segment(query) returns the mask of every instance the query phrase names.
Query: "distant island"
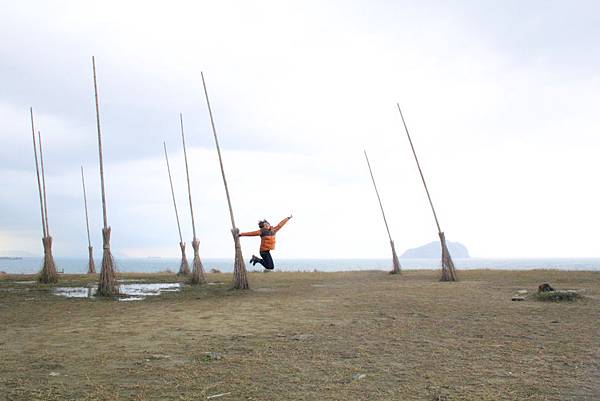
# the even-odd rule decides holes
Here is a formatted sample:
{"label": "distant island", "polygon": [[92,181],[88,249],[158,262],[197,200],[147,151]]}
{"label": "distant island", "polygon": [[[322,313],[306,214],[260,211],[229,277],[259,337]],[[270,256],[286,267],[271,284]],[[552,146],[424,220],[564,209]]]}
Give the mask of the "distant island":
{"label": "distant island", "polygon": [[0,260],[22,260],[22,257],[16,256],[0,256]]}
{"label": "distant island", "polygon": [[[406,250],[400,257],[403,258],[415,258],[432,259],[439,258],[441,254],[441,246],[439,241],[435,241],[419,247]],[[462,243],[447,241],[447,245],[451,255],[454,258],[471,258],[467,249]]]}

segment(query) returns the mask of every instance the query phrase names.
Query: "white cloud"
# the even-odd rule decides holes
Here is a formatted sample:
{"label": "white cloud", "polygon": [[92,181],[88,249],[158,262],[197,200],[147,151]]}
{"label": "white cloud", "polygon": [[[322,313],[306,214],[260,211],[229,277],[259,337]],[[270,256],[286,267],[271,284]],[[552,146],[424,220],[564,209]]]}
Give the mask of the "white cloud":
{"label": "white cloud", "polygon": [[[232,253],[228,216],[199,74],[205,70],[239,227],[252,230],[259,218],[277,219],[293,212],[295,219],[281,234],[278,254],[288,257],[363,257],[388,255],[388,243],[361,151],[368,149],[398,251],[436,239],[435,226],[394,103],[401,102],[447,238],[465,243],[475,256],[592,256],[596,254],[595,229],[599,220],[594,211],[600,195],[594,184],[599,165],[593,151],[598,148],[598,61],[583,53],[588,39],[580,29],[565,29],[573,43],[543,44],[544,31],[551,35],[557,15],[569,12],[586,27],[584,6],[562,10],[546,9],[540,18],[534,5],[488,10],[492,6],[463,3],[451,8],[435,3],[379,3],[183,2],[109,2],[96,3],[63,1],[51,4],[16,2],[2,18],[0,32],[16,39],[0,46],[7,86],[0,99],[2,155],[0,177],[12,190],[0,197],[3,208],[11,213],[0,221],[4,233],[18,239],[21,231],[35,233],[35,186],[29,132],[27,106],[34,104],[46,143],[49,201],[57,254],[84,253],[85,243],[78,168],[82,161],[87,171],[96,243],[100,227],[96,139],[89,55],[97,55],[107,168],[107,190],[114,248],[132,255],[178,253],[177,236],[162,154],[162,140],[169,142],[186,241],[191,241],[177,122],[178,112],[184,112],[192,162],[194,201],[203,253],[208,257],[224,257]],[[245,238],[244,249],[251,253],[256,244]],[[30,238],[22,247],[37,243]]]}

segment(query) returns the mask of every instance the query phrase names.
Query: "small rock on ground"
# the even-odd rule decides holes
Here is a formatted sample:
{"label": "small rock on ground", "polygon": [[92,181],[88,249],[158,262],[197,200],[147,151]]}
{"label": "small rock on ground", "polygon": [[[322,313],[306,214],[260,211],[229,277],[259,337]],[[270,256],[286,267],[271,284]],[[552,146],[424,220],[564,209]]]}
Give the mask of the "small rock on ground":
{"label": "small rock on ground", "polygon": [[311,334],[300,334],[292,336],[289,338],[292,340],[300,341],[309,339],[313,337]]}
{"label": "small rock on ground", "polygon": [[210,360],[220,360],[222,359],[222,355],[218,352],[209,352],[211,353],[206,353],[206,358]]}

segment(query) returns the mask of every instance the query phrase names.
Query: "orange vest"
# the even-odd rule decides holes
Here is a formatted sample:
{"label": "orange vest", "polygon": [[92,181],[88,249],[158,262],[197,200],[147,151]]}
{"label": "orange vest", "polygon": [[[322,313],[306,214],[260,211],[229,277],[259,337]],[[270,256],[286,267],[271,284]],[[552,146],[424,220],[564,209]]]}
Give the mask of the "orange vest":
{"label": "orange vest", "polygon": [[275,235],[289,220],[289,218],[285,218],[276,226],[268,230],[266,229],[261,229],[256,231],[240,233],[240,236],[261,236],[260,252],[263,252],[273,250],[275,249],[276,239]]}

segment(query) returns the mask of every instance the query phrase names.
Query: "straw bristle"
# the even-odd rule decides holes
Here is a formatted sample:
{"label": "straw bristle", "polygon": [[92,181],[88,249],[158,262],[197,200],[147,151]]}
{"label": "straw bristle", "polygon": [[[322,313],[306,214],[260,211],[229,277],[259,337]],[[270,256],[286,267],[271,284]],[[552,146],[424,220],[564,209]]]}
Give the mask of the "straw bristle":
{"label": "straw bristle", "polygon": [[440,281],[457,281],[456,273],[454,264],[446,244],[445,236],[443,232],[440,232],[439,235],[441,243],[442,251],[442,275]]}
{"label": "straw bristle", "polygon": [[93,257],[93,247],[89,245],[88,250],[89,254],[88,271],[87,273],[90,274],[95,274],[96,272],[95,267],[95,263]]}
{"label": "straw bristle", "polygon": [[184,242],[180,242],[180,246],[182,255],[182,258],[178,275],[186,275],[186,276],[190,274],[190,270],[189,265],[186,254],[186,245]]}
{"label": "straw bristle", "polygon": [[249,289],[249,286],[245,264],[242,253],[240,241],[238,235],[234,235],[235,251],[234,270],[234,274],[233,289]]}
{"label": "straw bristle", "polygon": [[205,284],[207,282],[205,274],[201,260],[199,254],[199,242],[196,238],[192,241],[192,245],[194,252],[192,276],[190,284],[195,285]]}
{"label": "straw bristle", "polygon": [[395,248],[394,242],[390,241],[392,251],[393,263],[393,268],[391,272],[390,270],[390,274],[400,274],[401,272],[401,267]]}
{"label": "straw bristle", "polygon": [[44,253],[43,265],[38,277],[38,281],[42,283],[58,283],[58,275],[56,267],[52,253],[52,237],[48,236],[43,238],[42,238]]}
{"label": "straw bristle", "polygon": [[97,296],[113,297],[119,294],[119,287],[116,276],[116,268],[114,260],[110,250],[110,240],[111,228],[109,227],[102,230],[103,238],[103,255],[99,282]]}

